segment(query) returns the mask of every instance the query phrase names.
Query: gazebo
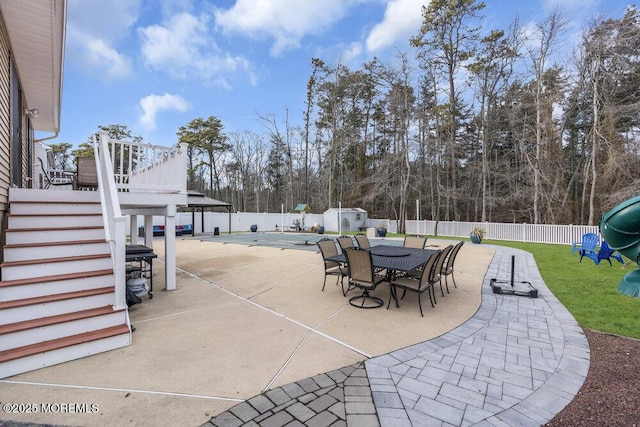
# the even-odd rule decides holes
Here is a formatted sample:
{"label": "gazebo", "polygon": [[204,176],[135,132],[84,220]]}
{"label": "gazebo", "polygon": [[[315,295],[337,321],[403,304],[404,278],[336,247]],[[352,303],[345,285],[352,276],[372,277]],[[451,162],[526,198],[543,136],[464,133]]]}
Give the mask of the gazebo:
{"label": "gazebo", "polygon": [[186,209],[191,209],[192,215],[192,223],[194,226],[194,234],[195,232],[195,213],[198,208],[201,214],[201,232],[204,233],[204,213],[205,209],[218,209],[223,208],[227,210],[229,219],[228,222],[229,224],[228,233],[231,234],[231,221],[232,205],[228,203],[210,198],[201,193],[193,192],[188,192]]}

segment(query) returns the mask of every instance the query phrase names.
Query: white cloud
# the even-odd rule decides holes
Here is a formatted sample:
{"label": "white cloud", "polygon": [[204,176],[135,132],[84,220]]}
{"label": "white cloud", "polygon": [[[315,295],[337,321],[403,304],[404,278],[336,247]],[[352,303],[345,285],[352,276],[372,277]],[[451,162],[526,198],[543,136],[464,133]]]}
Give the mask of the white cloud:
{"label": "white cloud", "polygon": [[186,100],[179,96],[166,93],[162,95],[151,94],[145,97],[140,100],[140,105],[143,112],[139,120],[141,125],[148,129],[156,129],[156,118],[157,114],[163,111],[171,111],[186,112],[190,107]]}
{"label": "white cloud", "polygon": [[129,37],[129,30],[137,21],[141,12],[142,0],[68,0],[68,26],[73,27],[76,32],[89,36],[94,39],[102,39],[109,43]]}
{"label": "white cloud", "polygon": [[299,47],[301,39],[308,34],[317,34],[325,30],[345,16],[349,7],[361,1],[357,0],[325,0],[321,1],[279,0],[237,0],[234,6],[227,10],[218,9],[215,13],[216,25],[227,33],[242,33],[254,37],[260,37],[267,36],[273,38],[274,42],[270,54],[277,57],[287,50]]}
{"label": "white cloud", "polygon": [[206,79],[214,82],[220,79],[220,74],[226,74],[244,71],[250,75],[250,79],[255,78],[251,73],[251,63],[242,57],[221,52],[209,31],[208,24],[209,18],[205,15],[195,16],[188,13],[181,13],[170,17],[163,25],[154,25],[137,30],[142,40],[141,52],[146,66],[156,71],[164,71],[174,77],[181,78],[196,77]]}
{"label": "white cloud", "polygon": [[91,66],[99,70],[103,70],[108,77],[120,78],[128,76],[131,71],[131,61],[127,57],[122,55],[112,48],[106,45],[105,41],[99,40],[87,40],[85,48],[88,50],[86,58],[91,65]]}
{"label": "white cloud", "polygon": [[352,42],[344,51],[341,57],[341,63],[346,64],[350,64],[359,58],[362,53],[362,44],[358,42]]}
{"label": "white cloud", "polygon": [[577,12],[583,12],[591,10],[595,8],[600,2],[600,0],[544,0],[544,8],[547,12],[551,12],[557,9],[562,11],[566,13]]}
{"label": "white cloud", "polygon": [[419,31],[423,18],[421,13],[423,5],[427,4],[430,0],[388,0],[384,16],[383,21],[373,27],[366,41],[366,47],[369,52],[377,51],[392,46],[399,40],[404,42]]}
{"label": "white cloud", "polygon": [[69,0],[68,6],[67,29],[67,53],[73,60],[82,65],[90,72],[101,77],[121,78],[130,75],[132,69],[129,57],[124,53],[118,51],[116,47],[119,42],[129,37],[131,29],[137,21],[140,13],[141,5],[141,0],[93,0],[89,2],[81,0]]}
{"label": "white cloud", "polygon": [[171,17],[165,25],[154,25],[139,29],[139,33],[142,39],[142,54],[146,65],[153,69],[166,71],[177,76],[184,76],[187,67],[194,66],[200,61],[200,50],[211,42],[211,47],[215,49],[215,44],[209,38],[207,34],[207,17],[203,16],[199,18],[187,13],[181,13]]}

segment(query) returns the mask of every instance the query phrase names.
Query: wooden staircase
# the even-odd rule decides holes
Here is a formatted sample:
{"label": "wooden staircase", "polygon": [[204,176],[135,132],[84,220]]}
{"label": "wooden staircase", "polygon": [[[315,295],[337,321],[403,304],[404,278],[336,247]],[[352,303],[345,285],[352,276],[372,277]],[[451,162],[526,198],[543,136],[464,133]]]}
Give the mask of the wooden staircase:
{"label": "wooden staircase", "polygon": [[2,279],[0,283],[0,378],[6,377],[125,346],[132,342],[127,310],[114,310],[114,276],[109,244],[105,242],[105,236],[98,192],[10,189],[10,211],[4,249],[4,262],[0,264]]}

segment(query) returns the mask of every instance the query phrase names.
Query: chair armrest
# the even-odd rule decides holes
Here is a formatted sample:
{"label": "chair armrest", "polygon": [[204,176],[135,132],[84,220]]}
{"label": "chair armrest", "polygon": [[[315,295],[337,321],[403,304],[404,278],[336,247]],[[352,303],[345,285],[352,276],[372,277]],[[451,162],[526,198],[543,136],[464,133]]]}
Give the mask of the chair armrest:
{"label": "chair armrest", "polygon": [[573,256],[575,252],[580,250],[578,246],[580,246],[575,242],[573,242],[572,247],[572,256]]}

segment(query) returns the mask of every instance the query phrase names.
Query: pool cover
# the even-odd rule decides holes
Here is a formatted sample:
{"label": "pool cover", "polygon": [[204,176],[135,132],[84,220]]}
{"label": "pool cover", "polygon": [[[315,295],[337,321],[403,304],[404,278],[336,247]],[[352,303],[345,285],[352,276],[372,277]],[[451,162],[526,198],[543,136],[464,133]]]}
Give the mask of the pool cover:
{"label": "pool cover", "polygon": [[[240,233],[213,235],[205,237],[201,235],[194,238],[204,241],[212,241],[226,244],[230,243],[251,246],[259,246],[272,247],[284,249],[292,249],[318,251],[317,242],[324,238],[331,238],[335,239],[337,235],[329,235],[310,233],[298,233],[286,232],[282,233],[276,232],[253,232],[249,233]],[[373,245],[385,244],[383,245],[402,245],[402,241],[398,241],[386,239],[370,243]]]}

